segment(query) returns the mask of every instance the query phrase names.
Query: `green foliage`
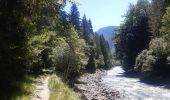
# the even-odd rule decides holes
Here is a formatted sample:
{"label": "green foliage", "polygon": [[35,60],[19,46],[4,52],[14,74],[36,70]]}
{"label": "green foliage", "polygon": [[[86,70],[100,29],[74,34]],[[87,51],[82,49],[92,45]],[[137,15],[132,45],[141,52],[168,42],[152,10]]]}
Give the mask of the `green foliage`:
{"label": "green foliage", "polygon": [[51,76],[48,83],[48,86],[50,90],[50,95],[49,100],[79,100],[81,99],[77,97],[75,92],[71,89],[65,84],[64,84],[60,78],[56,76]]}
{"label": "green foliage", "polygon": [[[136,63],[135,68],[140,72],[145,74],[143,75],[148,75],[161,76],[168,77],[170,70],[170,64],[169,66],[170,59],[169,61],[170,53],[169,41],[170,25],[170,8],[168,7],[165,14],[164,15],[162,19],[162,25],[160,29],[160,38],[155,38],[150,42],[148,50],[145,50],[140,53],[136,59]],[[161,11],[164,12],[166,11]],[[161,20],[160,18],[159,20]],[[163,5],[162,6],[163,8]]]}
{"label": "green foliage", "polygon": [[156,59],[154,58],[157,58],[150,53],[153,53],[146,50],[143,50],[138,56],[136,59],[136,62],[135,69],[138,69],[136,70],[143,72],[141,73],[147,72],[151,72],[153,70],[152,67],[152,65],[153,67],[156,62]]}
{"label": "green foliage", "polygon": [[147,50],[142,51],[138,56],[136,59],[136,63],[135,68],[139,71],[143,73],[146,73],[150,75],[157,75],[159,76],[164,74],[168,74],[169,70],[168,59],[170,52],[168,48],[169,48],[167,44],[168,44],[164,39],[160,38],[156,38],[154,39],[150,42],[149,49]]}
{"label": "green foliage", "polygon": [[130,5],[129,9],[127,12],[126,17],[124,22],[120,27],[114,38],[115,42],[116,54],[116,58],[121,60],[121,64],[122,63],[125,70],[134,69],[148,76],[152,75],[157,76],[163,76],[168,77],[170,70],[170,49],[169,45],[170,37],[169,35],[170,31],[170,7],[168,7],[170,3],[169,0],[154,0],[150,3],[146,0],[138,0],[137,4],[135,5]]}
{"label": "green foliage", "polygon": [[57,38],[55,45],[56,45],[55,48],[52,49],[52,53],[51,55],[52,61],[54,65],[56,68],[56,70],[61,72],[63,76],[66,80],[71,80],[77,77],[81,74],[82,69],[84,69],[84,68],[87,63],[88,58],[87,57],[85,54],[84,50],[87,48],[85,41],[79,37],[78,33],[76,31],[73,27],[69,27],[71,28],[67,29],[68,35],[65,37],[63,37]]}
{"label": "green foliage", "polygon": [[169,36],[170,38],[170,7],[167,7],[167,9],[165,15],[163,17],[162,22],[162,26],[160,30],[161,34],[161,36],[162,36],[166,39],[164,40],[170,41]]}
{"label": "green foliage", "polygon": [[[42,52],[46,49],[48,48],[48,47],[47,43],[49,42],[51,37],[55,35],[54,34],[52,31],[50,32],[51,31],[47,32],[49,31],[45,32],[39,35],[34,35],[30,36],[28,42],[27,40],[26,49],[26,53],[25,57],[27,60],[26,64],[28,65],[26,66],[29,66],[33,68],[34,67],[38,67],[37,64],[41,64],[42,62],[42,58],[41,60],[42,56]],[[37,72],[39,69],[36,68]]]}
{"label": "green foliage", "polygon": [[85,40],[80,37],[78,32],[79,30],[74,27],[70,25],[72,23],[67,20],[68,16],[63,10],[63,6],[64,7],[67,0],[23,0],[25,1],[19,0],[12,1],[10,0],[1,0],[0,3],[0,44],[1,48],[0,53],[0,66],[1,64],[0,73],[1,73],[0,78],[4,82],[1,88],[11,86],[11,84],[26,74],[37,74],[42,71],[42,68],[46,68],[55,67],[58,73],[59,71],[65,80],[70,81],[79,76],[87,64],[88,58],[86,50],[90,48],[86,43]]}
{"label": "green foliage", "polygon": [[89,52],[89,56],[88,63],[86,66],[86,69],[91,72],[95,72],[96,68],[96,64],[95,61],[96,63],[95,58],[95,50],[94,52],[95,49],[91,47]]}
{"label": "green foliage", "polygon": [[163,6],[163,4],[164,0],[152,0],[152,3],[150,9],[150,16],[149,14],[150,19],[149,24],[150,22],[151,31],[154,37],[155,36],[156,37],[157,35],[158,37],[160,33],[159,32],[160,26],[161,28],[161,18],[163,14],[162,10]]}
{"label": "green foliage", "polygon": [[80,14],[78,10],[77,5],[75,3],[73,4],[72,5],[69,17],[70,19],[70,21],[75,28],[76,30],[80,31]]}
{"label": "green foliage", "polygon": [[88,45],[93,45],[94,40],[94,36],[92,28],[92,24],[90,20],[88,21],[86,17],[86,15],[84,15],[82,19],[81,27],[82,27],[81,31],[83,35],[84,40],[85,38],[86,43],[88,43]]}
{"label": "green foliage", "polygon": [[123,53],[124,51],[123,46],[124,46],[123,43],[122,39],[123,41],[122,37],[124,37],[119,33],[115,33],[114,39],[115,43],[115,58],[118,59],[123,59]]}
{"label": "green foliage", "polygon": [[111,66],[111,57],[110,48],[108,43],[105,39],[103,35],[100,36],[100,41],[101,51],[104,59],[105,67],[103,68],[110,68]]}
{"label": "green foliage", "polygon": [[161,35],[159,29],[160,31],[161,26],[162,28],[162,23],[161,23],[163,15],[165,14],[166,10],[166,8],[170,5],[170,1],[168,0],[152,0],[152,1],[149,11],[150,9],[149,13],[150,12],[149,16],[150,18],[150,28],[153,36],[156,37],[160,36]]}
{"label": "green foliage", "polygon": [[119,30],[115,37],[116,50],[116,54],[117,58],[121,59],[123,61],[121,61],[125,70],[129,70],[134,68],[135,62],[135,60],[138,54],[143,50],[148,47],[148,46],[150,39],[151,34],[149,31],[149,25],[148,21],[149,19],[148,14],[149,4],[148,0],[138,0],[137,4],[135,5],[130,5],[129,8],[128,12],[127,12],[125,20],[123,24],[121,25]]}
{"label": "green foliage", "polygon": [[82,19],[81,26],[82,37],[86,42],[88,46],[88,49],[86,50],[86,54],[89,58],[88,63],[86,67],[87,70],[91,72],[95,72],[95,71],[98,66],[98,64],[96,64],[99,59],[99,52],[98,50],[102,49],[98,46],[100,45],[99,41],[100,43],[99,38],[98,36],[98,40],[96,39],[94,34],[93,31],[92,23],[90,19],[88,21],[85,14]]}
{"label": "green foliage", "polygon": [[102,68],[103,66],[104,64],[105,66],[103,55],[99,55],[99,56],[98,60],[97,58],[95,62],[97,67]]}

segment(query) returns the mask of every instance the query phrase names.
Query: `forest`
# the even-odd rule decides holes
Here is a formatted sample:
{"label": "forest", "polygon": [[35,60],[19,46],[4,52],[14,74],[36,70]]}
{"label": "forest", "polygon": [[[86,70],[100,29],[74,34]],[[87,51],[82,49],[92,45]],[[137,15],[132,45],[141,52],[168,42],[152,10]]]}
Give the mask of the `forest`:
{"label": "forest", "polygon": [[[111,65],[110,57],[111,57],[108,44],[102,35],[98,35],[93,32],[92,21],[86,17],[86,15],[82,18],[80,18],[80,13],[77,7],[76,2],[67,0],[5,0],[1,0],[0,3],[0,61],[0,78],[1,82],[0,89],[0,95],[1,99],[6,100],[15,99],[15,95],[14,93],[20,89],[20,81],[22,80],[26,81],[25,77],[38,75],[42,74],[43,69],[54,69],[54,72],[58,74],[66,82],[71,83],[83,73],[87,71],[91,72],[95,72],[96,68],[109,68]],[[69,13],[64,12],[64,8],[67,4],[71,2],[72,6]]]}
{"label": "forest", "polygon": [[147,77],[162,77],[167,78],[169,77],[170,69],[170,46],[169,42],[170,24],[170,1],[168,0],[152,0],[151,4],[148,0],[138,0],[137,4],[136,5],[132,4],[130,5],[128,10],[126,14],[125,15],[125,19],[123,23],[121,25],[114,38],[116,42],[115,44],[116,48],[116,58],[121,60],[122,65],[124,69],[128,72],[136,71],[137,72]]}
{"label": "forest", "polygon": [[[99,96],[97,98],[89,99],[82,99],[85,100],[114,100],[119,92],[115,92],[111,91],[100,83],[103,76],[106,75],[106,71],[112,69],[116,61],[120,61],[120,64],[127,73],[136,73],[148,78],[165,79],[169,79],[170,71],[170,0],[137,0],[137,4],[130,4],[125,16],[123,14],[124,20],[120,25],[117,31],[113,32],[113,42],[115,46],[115,53],[112,55],[109,44],[103,35],[94,32],[92,23],[94,22],[85,14],[81,18],[78,7],[79,3],[75,0],[0,0],[0,81],[0,99],[5,100],[35,100],[31,98],[40,79],[43,80],[47,83],[44,83],[50,92],[49,95],[48,100],[81,100],[82,98],[78,97],[76,91],[87,91],[78,89],[74,85],[84,83],[78,80],[85,74],[85,79],[88,80],[87,85],[90,84],[88,88],[94,83],[98,85],[91,88],[97,89],[94,94],[88,93],[92,95],[106,95],[103,98]],[[66,12],[64,8],[69,4],[71,5],[70,11]],[[95,94],[101,89],[101,93]],[[110,13],[116,13],[115,11]]]}

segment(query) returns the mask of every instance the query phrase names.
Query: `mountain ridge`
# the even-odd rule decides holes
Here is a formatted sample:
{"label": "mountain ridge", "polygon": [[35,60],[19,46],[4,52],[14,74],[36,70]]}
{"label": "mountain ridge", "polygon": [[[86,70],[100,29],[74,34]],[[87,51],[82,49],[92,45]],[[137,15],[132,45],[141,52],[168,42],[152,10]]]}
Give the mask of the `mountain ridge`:
{"label": "mountain ridge", "polygon": [[114,32],[118,29],[119,26],[113,26],[109,25],[111,26],[102,27],[95,33],[98,33],[96,34],[103,35],[106,40],[107,41],[108,41],[110,47],[111,53],[112,55],[114,52],[115,47],[112,39],[113,37]]}

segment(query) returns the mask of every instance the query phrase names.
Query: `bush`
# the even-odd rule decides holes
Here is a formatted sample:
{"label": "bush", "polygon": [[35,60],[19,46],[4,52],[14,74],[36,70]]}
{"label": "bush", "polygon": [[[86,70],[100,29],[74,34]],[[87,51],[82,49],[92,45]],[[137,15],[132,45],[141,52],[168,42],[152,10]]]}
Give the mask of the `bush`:
{"label": "bush", "polygon": [[151,72],[152,70],[152,65],[153,67],[156,61],[156,57],[152,55],[152,52],[148,50],[143,50],[138,56],[136,59],[135,69],[142,72],[142,73]]}
{"label": "bush", "polygon": [[148,50],[144,50],[140,53],[136,59],[135,69],[142,73],[144,73],[146,76],[146,73],[150,75],[156,75],[160,76],[164,74],[168,74],[169,71],[170,73],[170,66],[168,64],[169,60],[167,59],[169,59],[169,55],[170,53],[168,49],[168,45],[166,41],[165,43],[165,40],[161,38],[156,38],[151,41],[149,45],[149,49]]}

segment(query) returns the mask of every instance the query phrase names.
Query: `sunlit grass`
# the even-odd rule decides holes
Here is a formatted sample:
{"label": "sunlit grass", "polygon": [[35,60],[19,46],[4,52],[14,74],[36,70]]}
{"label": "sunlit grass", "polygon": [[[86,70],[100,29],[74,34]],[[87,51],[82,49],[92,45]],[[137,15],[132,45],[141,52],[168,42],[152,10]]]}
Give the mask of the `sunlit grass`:
{"label": "sunlit grass", "polygon": [[13,83],[13,87],[15,87],[16,91],[13,93],[11,98],[13,99],[11,100],[31,100],[31,96],[33,93],[36,87],[36,77],[34,76],[25,76],[23,80]]}
{"label": "sunlit grass", "polygon": [[68,85],[64,84],[60,78],[54,75],[52,76],[51,76],[48,82],[50,82],[48,84],[50,91],[50,95],[49,100],[81,100],[77,97],[79,96],[76,96],[75,92],[70,88],[69,89]]}

